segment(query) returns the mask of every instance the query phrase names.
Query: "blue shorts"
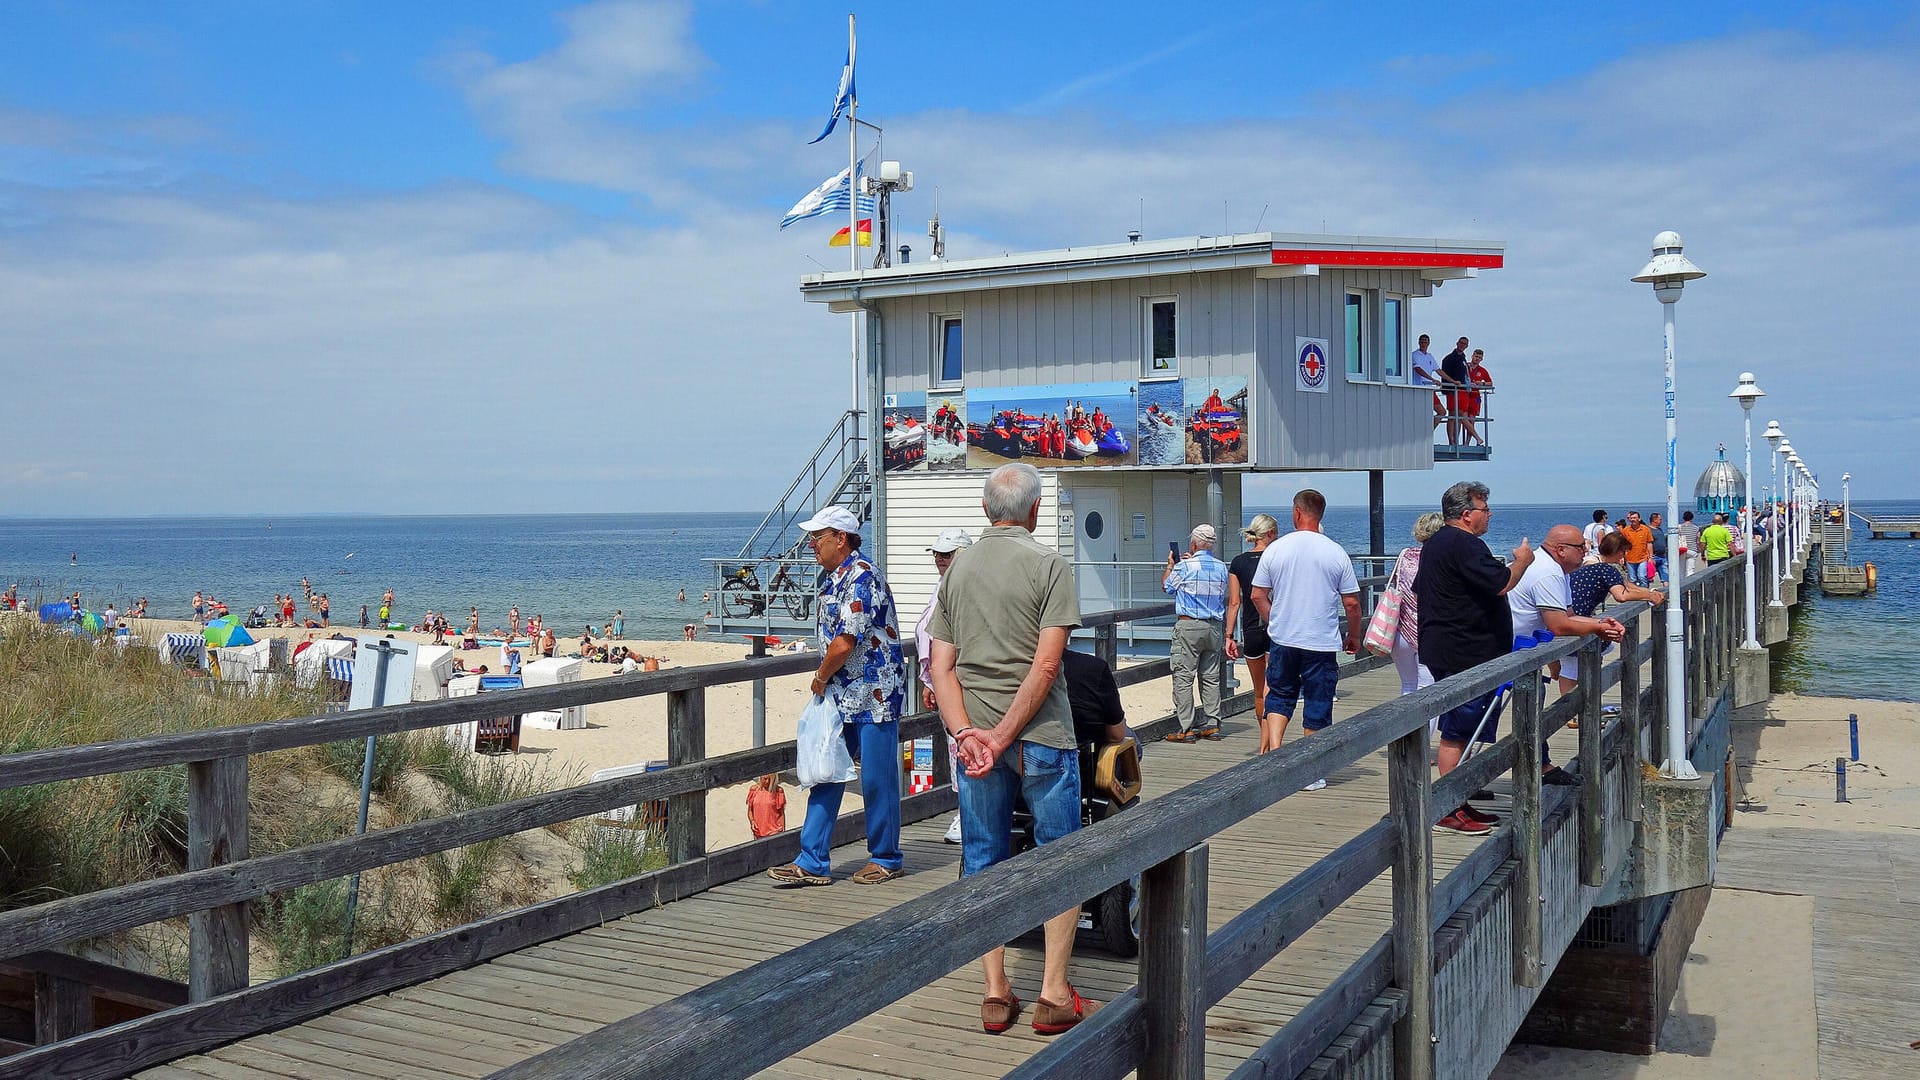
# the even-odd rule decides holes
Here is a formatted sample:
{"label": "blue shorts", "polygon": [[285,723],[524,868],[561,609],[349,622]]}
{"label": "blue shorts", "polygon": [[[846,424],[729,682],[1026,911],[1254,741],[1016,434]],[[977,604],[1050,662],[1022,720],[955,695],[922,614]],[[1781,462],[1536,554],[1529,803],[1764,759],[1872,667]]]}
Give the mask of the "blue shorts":
{"label": "blue shorts", "polygon": [[1076,748],[1059,749],[1028,742],[1016,743],[1024,770],[1017,774],[1004,754],[985,777],[974,778],[962,771],[956,775],[962,831],[962,876],[976,873],[1011,856],[1011,828],[1016,795],[1022,796],[1032,819],[1033,838],[1041,846],[1078,831],[1082,823],[1079,753]]}
{"label": "blue shorts", "polygon": [[1338,661],[1336,652],[1323,652],[1276,644],[1269,655],[1266,675],[1268,692],[1265,704],[1267,713],[1292,718],[1297,704],[1304,697],[1302,721],[1306,731],[1318,731],[1331,725],[1332,707],[1338,681]]}
{"label": "blue shorts", "polygon": [[[1479,742],[1490,743],[1496,740],[1500,713],[1504,705],[1504,697],[1497,706],[1494,702],[1498,692],[1496,688],[1442,714],[1438,719],[1438,734],[1442,740],[1455,743],[1468,743],[1479,731]],[[1436,683],[1459,672],[1430,669]],[[1487,713],[1491,705],[1494,714],[1488,718]]]}

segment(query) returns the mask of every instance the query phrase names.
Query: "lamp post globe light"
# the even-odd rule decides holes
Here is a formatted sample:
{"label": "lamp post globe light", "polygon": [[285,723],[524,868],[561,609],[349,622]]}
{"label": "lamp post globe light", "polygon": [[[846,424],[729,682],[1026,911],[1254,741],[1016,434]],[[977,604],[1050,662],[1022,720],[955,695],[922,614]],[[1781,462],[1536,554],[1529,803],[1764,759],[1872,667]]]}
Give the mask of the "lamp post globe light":
{"label": "lamp post globe light", "polygon": [[[1766,394],[1757,386],[1753,372],[1742,372],[1736,388],[1729,396],[1738,400],[1743,410],[1745,452],[1744,503],[1746,511],[1744,546],[1751,552],[1754,527],[1758,520],[1752,498],[1752,442],[1751,417],[1755,402]],[[1755,557],[1746,558],[1743,571],[1745,592],[1744,648],[1757,649],[1761,648],[1757,633],[1757,614]]]}
{"label": "lamp post globe light", "polygon": [[[1779,489],[1779,447],[1785,440],[1785,435],[1777,420],[1770,420],[1762,436],[1772,447],[1769,454],[1770,468],[1769,501],[1772,514],[1774,541],[1772,547],[1772,563],[1770,568],[1771,588],[1770,608],[1783,608],[1780,588],[1783,564],[1780,553],[1785,542],[1785,521]],[[1779,617],[1770,613],[1770,618]]]}
{"label": "lamp post globe light", "polygon": [[1688,725],[1685,702],[1685,620],[1680,616],[1682,566],[1679,555],[1679,508],[1676,469],[1677,433],[1675,409],[1675,307],[1686,283],[1706,275],[1684,256],[1682,238],[1676,231],[1662,231],[1653,239],[1652,258],[1631,281],[1652,285],[1663,312],[1665,374],[1664,399],[1666,427],[1667,521],[1674,525],[1668,534],[1668,596],[1665,608],[1667,672],[1666,733],[1666,760],[1659,771],[1670,778],[1692,779],[1698,776],[1687,755]]}

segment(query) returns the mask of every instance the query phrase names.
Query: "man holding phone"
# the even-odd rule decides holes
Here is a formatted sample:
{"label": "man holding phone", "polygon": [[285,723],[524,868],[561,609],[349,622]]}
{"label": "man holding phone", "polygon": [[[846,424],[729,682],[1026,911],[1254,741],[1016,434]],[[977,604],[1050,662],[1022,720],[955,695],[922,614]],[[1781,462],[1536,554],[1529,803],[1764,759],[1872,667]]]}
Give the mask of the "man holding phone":
{"label": "man holding phone", "polygon": [[[1174,708],[1181,730],[1166,737],[1168,741],[1185,743],[1220,737],[1220,688],[1224,641],[1224,621],[1229,568],[1212,553],[1217,534],[1210,524],[1199,524],[1191,531],[1188,556],[1181,560],[1177,542],[1172,542],[1162,583],[1166,593],[1174,597],[1176,617],[1171,644],[1171,664]],[[1195,716],[1193,684],[1197,678],[1200,692],[1200,716]]]}

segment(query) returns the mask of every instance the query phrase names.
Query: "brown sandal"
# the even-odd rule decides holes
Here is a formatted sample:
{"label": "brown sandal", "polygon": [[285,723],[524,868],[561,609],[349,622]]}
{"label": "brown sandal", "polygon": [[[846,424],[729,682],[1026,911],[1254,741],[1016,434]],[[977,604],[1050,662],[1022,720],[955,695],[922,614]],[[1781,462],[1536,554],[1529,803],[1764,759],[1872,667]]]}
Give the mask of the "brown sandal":
{"label": "brown sandal", "polygon": [[795,862],[768,869],[767,876],[778,884],[792,886],[825,886],[833,884],[831,876],[820,875],[807,872]]}
{"label": "brown sandal", "polygon": [[855,884],[868,885],[877,885],[903,876],[904,871],[900,869],[890,870],[875,863],[869,863],[849,879]]}
{"label": "brown sandal", "polygon": [[982,1027],[985,1032],[997,1034],[1005,1032],[1011,1028],[1021,1008],[1021,1000],[1010,992],[1006,997],[987,997],[983,999],[981,1010]]}

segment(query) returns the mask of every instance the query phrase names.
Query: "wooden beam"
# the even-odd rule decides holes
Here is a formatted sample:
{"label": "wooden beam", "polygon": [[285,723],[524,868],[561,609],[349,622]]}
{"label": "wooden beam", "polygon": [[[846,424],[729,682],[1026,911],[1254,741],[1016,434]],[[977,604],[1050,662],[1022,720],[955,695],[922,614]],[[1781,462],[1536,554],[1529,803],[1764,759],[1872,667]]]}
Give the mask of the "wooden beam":
{"label": "wooden beam", "polygon": [[94,1025],[93,989],[87,983],[44,972],[36,972],[33,977],[35,1042],[47,1044],[78,1036],[92,1030]]}
{"label": "wooden beam", "polygon": [[1542,838],[1541,771],[1542,753],[1540,727],[1541,684],[1538,678],[1523,677],[1515,681],[1512,693],[1512,724],[1515,749],[1511,822],[1512,832],[1512,854],[1516,864],[1510,909],[1512,921],[1512,977],[1519,986],[1539,987],[1544,980],[1544,951],[1542,927]]}
{"label": "wooden beam", "polygon": [[1588,638],[1582,648],[1579,663],[1579,687],[1581,718],[1578,750],[1581,778],[1579,793],[1579,858],[1581,881],[1588,886],[1600,887],[1606,880],[1605,848],[1607,797],[1606,770],[1602,752],[1603,726],[1603,662],[1600,638]]}
{"label": "wooden beam", "polygon": [[1642,782],[1641,729],[1643,721],[1642,696],[1640,623],[1638,619],[1625,622],[1626,632],[1621,644],[1622,662],[1619,680],[1621,708],[1618,720],[1623,747],[1621,755],[1624,771],[1625,812],[1629,820],[1638,823],[1641,819]]}
{"label": "wooden beam", "polygon": [[1428,728],[1425,723],[1395,739],[1388,749],[1388,815],[1396,835],[1396,853],[1392,872],[1393,954],[1393,984],[1407,995],[1408,1012],[1394,1027],[1394,1057],[1397,1075],[1405,1080],[1432,1080],[1434,1072],[1433,1030],[1433,941],[1430,924],[1432,858],[1430,788],[1428,782]]}
{"label": "wooden beam", "polygon": [[1003,1080],[1120,1080],[1135,1071],[1142,1053],[1144,1038],[1144,1011],[1136,985],[1102,1006],[1094,1015],[1064,1034],[1051,1039],[1039,1050],[1005,1075]]}
{"label": "wooden beam", "polygon": [[1340,1037],[1372,1000],[1388,990],[1393,971],[1392,935],[1384,935],[1324,990],[1229,1074],[1229,1080],[1266,1080],[1299,1076]]}
{"label": "wooden beam", "polygon": [[[705,690],[701,687],[675,691],[669,695],[667,713],[669,765],[693,765],[706,758]],[[704,856],[706,852],[706,824],[707,794],[705,789],[673,796],[668,804],[668,857],[671,862],[685,862]]]}
{"label": "wooden beam", "polygon": [[[188,859],[188,870],[217,871],[248,858],[249,826],[248,757],[238,756],[189,763]],[[241,900],[189,913],[189,995],[192,1000],[204,1000],[248,985],[249,925],[247,900]]]}
{"label": "wooden beam", "polygon": [[1208,846],[1201,843],[1145,870],[1142,876],[1141,920],[1138,986],[1144,1013],[1144,1051],[1138,1073],[1140,1080],[1205,1080]]}

